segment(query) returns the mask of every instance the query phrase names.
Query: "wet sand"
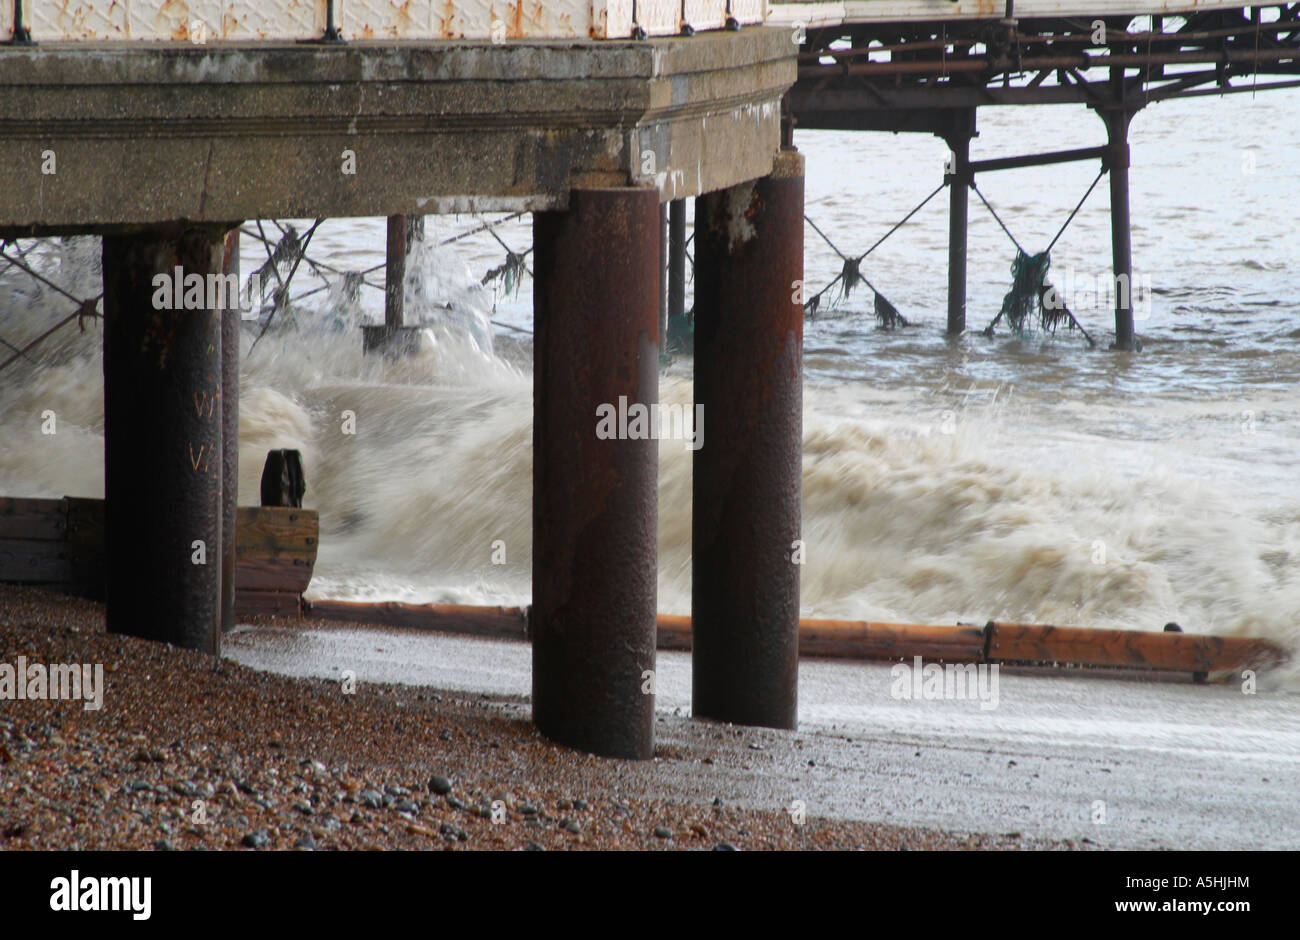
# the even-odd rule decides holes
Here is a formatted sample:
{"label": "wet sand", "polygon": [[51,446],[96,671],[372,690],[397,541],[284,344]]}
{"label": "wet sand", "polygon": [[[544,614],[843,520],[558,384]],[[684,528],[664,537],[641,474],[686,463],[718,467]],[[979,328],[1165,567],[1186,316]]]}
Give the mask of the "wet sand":
{"label": "wet sand", "polygon": [[[1255,694],[1245,694],[1239,682],[1193,684],[1191,675],[1123,670],[1005,668],[1000,671],[996,707],[965,694],[937,699],[899,698],[891,663],[803,658],[799,666],[798,732],[730,728],[691,719],[691,655],[661,649],[656,658],[656,732],[660,755],[685,755],[662,774],[636,766],[627,772],[649,795],[687,803],[715,795],[750,809],[781,810],[797,797],[818,817],[921,828],[1007,833],[1121,849],[1300,849],[1300,828],[1293,813],[1300,794],[1300,698],[1280,676],[1261,674]],[[226,637],[225,656],[247,666],[280,675],[336,681],[348,669],[363,683],[432,686],[472,700],[525,702],[531,690],[531,653],[528,644],[389,627],[333,623],[296,628],[244,626]]]}
{"label": "wet sand", "polygon": [[[776,733],[691,721],[692,734],[660,745],[654,761],[630,762],[592,757],[548,742],[530,725],[527,703],[516,696],[479,696],[419,687],[364,682],[350,695],[336,681],[283,677],[163,645],[104,633],[102,605],[31,589],[0,586],[0,662],[103,663],[106,685],[102,710],[87,711],[82,702],[0,701],[0,849],[576,849],[949,849],[1088,848],[1079,842],[1036,840],[1017,833],[981,834],[822,818],[811,807],[799,825],[782,801],[771,809],[739,808],[715,793],[722,778],[732,787],[751,778],[771,789],[774,757],[766,753]],[[799,771],[787,770],[789,793],[798,792]]]}

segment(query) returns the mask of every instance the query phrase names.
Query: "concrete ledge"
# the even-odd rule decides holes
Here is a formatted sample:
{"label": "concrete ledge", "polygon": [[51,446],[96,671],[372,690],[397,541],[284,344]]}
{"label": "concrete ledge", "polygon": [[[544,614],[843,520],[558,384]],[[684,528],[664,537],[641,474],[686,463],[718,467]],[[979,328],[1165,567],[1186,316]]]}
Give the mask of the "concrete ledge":
{"label": "concrete ledge", "polygon": [[473,209],[550,209],[566,207],[569,189],[578,185],[653,186],[665,201],[730,186],[768,173],[779,146],[779,100],[796,79],[796,51],[787,29],[756,29],[636,42],[434,43],[356,43],[341,47],[298,44],[155,45],[68,44],[4,50],[0,59],[0,230],[36,233],[137,225],[172,219],[225,221],[231,218],[412,214]]}

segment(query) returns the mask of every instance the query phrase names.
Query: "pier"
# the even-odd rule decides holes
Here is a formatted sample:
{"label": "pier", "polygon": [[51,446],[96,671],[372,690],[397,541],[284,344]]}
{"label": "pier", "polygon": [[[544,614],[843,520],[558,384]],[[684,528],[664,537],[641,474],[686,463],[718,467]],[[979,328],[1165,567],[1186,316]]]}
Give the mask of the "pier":
{"label": "pier", "polygon": [[[547,4],[534,19],[519,7],[509,22],[440,21],[374,22],[321,2],[314,22],[294,21],[289,4],[250,5],[232,22],[197,2],[168,21],[138,21],[110,4],[75,22],[44,4],[4,2],[12,42],[0,50],[0,238],[94,233],[104,238],[102,306],[83,311],[104,317],[107,606],[109,629],[216,653],[224,624],[233,624],[232,560],[222,534],[233,527],[234,427],[224,409],[237,401],[233,309],[156,309],[156,277],[223,274],[228,236],[246,219],[385,215],[396,220],[392,244],[401,247],[405,217],[459,211],[533,212],[536,255],[534,563],[532,619],[534,721],[550,738],[597,753],[647,759],[653,751],[653,695],[643,692],[644,672],[653,670],[656,626],[656,442],[597,439],[595,415],[602,403],[658,401],[662,206],[693,196],[713,207],[718,226],[698,272],[712,271],[717,352],[701,354],[697,367],[718,389],[708,406],[750,412],[785,443],[774,451],[749,440],[743,472],[765,481],[778,500],[728,503],[736,456],[721,435],[701,450],[697,500],[713,508],[718,533],[756,524],[766,533],[739,552],[701,553],[695,571],[713,606],[702,622],[723,657],[740,636],[753,637],[782,697],[761,714],[716,665],[704,672],[716,715],[793,724],[798,575],[784,558],[798,532],[800,307],[790,299],[802,275],[802,163],[780,141],[780,101],[796,79],[796,52],[787,30],[762,28],[762,5],[701,4],[685,24],[679,8]],[[788,573],[768,584],[760,618],[753,623],[752,581],[730,582],[728,565],[759,573],[784,565]],[[390,337],[403,326],[400,305],[390,301],[384,329]],[[780,388],[774,409],[756,398]],[[763,271],[749,286],[737,276]]]}
{"label": "pier", "polygon": [[[1081,3],[1023,0],[1005,3],[812,2],[775,4],[769,23],[784,22],[800,32],[799,77],[786,103],[794,128],[930,133],[944,139],[953,154],[945,182],[951,192],[947,331],[956,336],[966,330],[966,275],[969,190],[976,189],[978,174],[1075,161],[1096,161],[1109,179],[1113,267],[1116,289],[1113,348],[1128,352],[1140,345],[1133,322],[1128,128],[1134,115],[1143,108],[1165,100],[1293,87],[1300,83],[1300,24],[1294,4],[1245,5],[1231,2]],[[1091,110],[1099,119],[1099,146],[1069,151],[1051,151],[972,162],[969,156],[980,106],[1068,104]]]}
{"label": "pier", "polygon": [[[1128,125],[1137,110],[1165,99],[1300,85],[1300,15],[1294,5],[1109,2],[1102,4],[901,2],[547,3],[490,20],[481,8],[414,3],[405,18],[323,0],[305,17],[290,3],[181,4],[154,18],[99,0],[74,19],[46,0],[0,0],[0,240],[92,233],[103,238],[103,295],[77,301],[66,320],[103,318],[106,486],[102,547],[109,630],[215,654],[236,620],[238,427],[238,309],[185,286],[237,274],[236,232],[251,219],[387,216],[386,315],[364,338],[367,349],[400,355],[410,333],[402,306],[405,254],[423,215],[484,211],[532,213],[534,244],[533,600],[528,612],[534,723],[552,740],[597,754],[642,760],[654,755],[654,655],[662,630],[656,600],[657,442],[597,435],[601,407],[655,404],[668,324],[685,315],[685,199],[694,199],[694,403],[715,419],[693,459],[692,709],[696,716],[753,726],[796,727],[804,297],[804,158],[796,146],[801,128],[935,133],[949,145],[948,334],[965,333],[968,207],[980,174],[1078,160],[1096,161],[1109,180],[1115,282],[1131,281]],[[1055,103],[1090,108],[1099,118],[1097,147],[973,160],[979,107]],[[1124,355],[1140,348],[1128,291],[1115,307],[1113,349]],[[1026,638],[1014,659],[1051,658]]]}

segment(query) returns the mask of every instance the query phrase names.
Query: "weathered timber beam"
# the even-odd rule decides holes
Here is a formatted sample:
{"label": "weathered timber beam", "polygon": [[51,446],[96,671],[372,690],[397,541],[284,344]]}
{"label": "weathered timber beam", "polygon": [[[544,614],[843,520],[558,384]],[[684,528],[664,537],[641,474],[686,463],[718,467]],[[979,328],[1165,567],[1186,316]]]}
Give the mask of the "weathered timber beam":
{"label": "weathered timber beam", "polygon": [[[1199,673],[1270,666],[1286,661],[1286,653],[1267,640],[1257,638],[1033,625],[992,622],[985,627],[885,623],[843,620],[803,619],[799,621],[799,653],[801,657],[888,661],[898,661],[920,656],[925,660],[957,663],[1042,664],[1074,665]],[[309,601],[304,609],[308,617],[363,623],[527,641],[527,608],[332,601]],[[662,650],[689,651],[692,645],[690,616],[659,614],[657,620],[657,647]]]}

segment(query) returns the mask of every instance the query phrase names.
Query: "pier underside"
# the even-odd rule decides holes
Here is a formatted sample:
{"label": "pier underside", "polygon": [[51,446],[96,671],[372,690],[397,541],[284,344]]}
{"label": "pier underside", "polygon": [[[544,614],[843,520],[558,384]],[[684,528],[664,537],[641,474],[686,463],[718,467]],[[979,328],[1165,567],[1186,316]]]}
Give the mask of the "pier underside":
{"label": "pier underside", "polygon": [[663,201],[698,195],[766,175],[778,146],[780,99],[795,78],[794,50],[786,30],[753,29],[638,42],[354,43],[342,47],[301,44],[49,44],[5,49],[0,66],[0,234],[17,235],[80,233],[166,221],[220,222],[244,218],[365,216],[466,211],[564,209],[573,188],[623,186],[655,188]]}
{"label": "pier underside", "polygon": [[[709,582],[705,622],[712,650],[756,650],[743,664],[712,660],[697,683],[711,715],[785,727],[794,723],[798,574],[790,559],[799,524],[803,163],[780,147],[780,101],[795,79],[797,54],[786,30],[757,29],[636,42],[221,44],[202,49],[174,44],[58,44],[11,47],[0,58],[0,238],[90,233],[103,235],[108,630],[215,653],[233,620],[235,551],[232,534],[237,422],[239,344],[234,300],[191,288],[232,274],[228,234],[247,218],[389,216],[390,295],[378,346],[402,335],[401,265],[414,215],[487,210],[535,212],[535,357],[532,640],[534,721],[555,741],[604,755],[644,759],[653,756],[658,443],[644,433],[600,434],[600,409],[656,404],[661,351],[660,304],[667,203],[698,196],[716,211],[718,226],[700,253],[699,277],[718,287],[696,304],[722,351],[705,359],[716,388],[705,407],[751,415],[783,447],[767,448],[699,427],[698,489],[722,515],[717,534],[751,532],[696,567]],[[761,481],[779,500],[734,503],[734,452],[744,452],[744,480]],[[749,682],[780,691],[765,711],[745,699]],[[752,578],[765,572],[763,602],[755,607]]]}

